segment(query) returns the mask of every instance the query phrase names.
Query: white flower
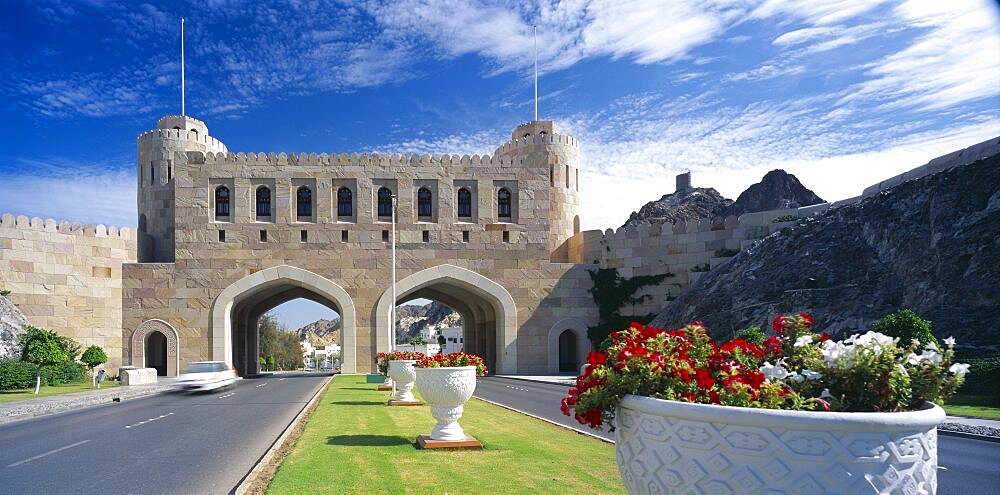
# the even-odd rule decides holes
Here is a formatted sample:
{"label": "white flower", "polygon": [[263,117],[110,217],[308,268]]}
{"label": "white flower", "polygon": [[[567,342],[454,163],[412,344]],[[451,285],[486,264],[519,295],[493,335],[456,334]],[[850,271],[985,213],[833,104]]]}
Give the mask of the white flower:
{"label": "white flower", "polygon": [[820,378],[821,378],[822,374],[821,373],[806,369],[805,369],[801,372],[805,379],[812,380],[816,380]]}
{"label": "white flower", "polygon": [[824,348],[820,350],[824,359],[824,363],[828,366],[836,365],[843,361],[850,361],[850,355],[854,346],[846,345],[840,342],[835,342],[829,340],[824,343]]}
{"label": "white flower", "polygon": [[936,351],[939,349],[938,345],[934,342],[928,342],[925,346],[924,348],[928,350]]}
{"label": "white flower", "polygon": [[968,373],[968,370],[970,366],[969,364],[961,363],[953,363],[949,369],[949,373],[950,372],[958,376],[963,376]]}
{"label": "white flower", "polygon": [[920,357],[913,353],[909,353],[905,358],[907,363],[911,365],[918,365],[920,361]]}
{"label": "white flower", "polygon": [[952,337],[951,336],[949,337],[943,341],[948,347],[952,347],[956,344],[956,340]]}
{"label": "white flower", "polygon": [[796,348],[805,346],[809,344],[813,341],[813,335],[807,334],[796,338],[794,345]]}
{"label": "white flower", "polygon": [[797,373],[798,372],[791,371],[788,374],[787,380],[788,379],[795,382],[796,383],[800,383],[804,380],[803,376]]}
{"label": "white flower", "polygon": [[832,398],[832,396],[828,388],[824,388],[819,397],[820,398]]}
{"label": "white flower", "polygon": [[936,364],[942,362],[943,356],[939,353],[934,350],[926,349],[917,357],[922,361]]}
{"label": "white flower", "polygon": [[759,368],[760,372],[764,374],[766,380],[770,381],[774,379],[780,380],[786,378],[789,374],[787,369],[779,365],[773,365],[768,362],[766,362]]}

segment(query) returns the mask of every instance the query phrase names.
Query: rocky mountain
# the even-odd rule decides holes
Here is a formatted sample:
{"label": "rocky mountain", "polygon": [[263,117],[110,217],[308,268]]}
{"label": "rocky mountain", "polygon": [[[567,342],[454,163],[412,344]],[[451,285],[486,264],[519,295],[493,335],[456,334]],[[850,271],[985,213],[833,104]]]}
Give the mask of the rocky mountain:
{"label": "rocky mountain", "polygon": [[397,337],[400,342],[407,342],[409,338],[424,335],[432,335],[441,328],[458,327],[462,326],[462,319],[460,315],[444,304],[434,301],[423,306],[411,305],[397,307]]}
{"label": "rocky mountain", "polygon": [[760,182],[753,185],[740,194],[736,201],[722,211],[722,216],[734,215],[779,209],[794,208],[823,203],[826,202],[810,190],[803,186],[795,176],[777,168],[767,173]]}
{"label": "rocky mountain", "polygon": [[658,200],[647,203],[637,212],[633,212],[623,227],[644,224],[674,223],[679,220],[690,221],[754,212],[821,204],[825,201],[802,185],[795,176],[779,169],[767,173],[759,183],[752,185],[741,194],[735,202],[724,197],[713,188],[698,188],[688,187],[686,180],[680,183],[676,192],[664,195]]}
{"label": "rocky mountain", "polygon": [[[397,308],[397,336],[400,342],[407,342],[409,338],[423,334],[432,336],[438,329],[452,327],[460,327],[462,323],[461,316],[446,305],[435,301],[423,306],[413,305],[401,306]],[[308,341],[314,346],[323,346],[340,342],[340,318],[329,320],[321,319],[306,325],[297,330],[300,341]]]}
{"label": "rocky mountain", "polygon": [[341,338],[340,333],[340,318],[336,318],[332,320],[321,319],[301,327],[297,331],[300,341],[307,341],[314,346],[322,346],[340,343]]}
{"label": "rocky mountain", "polygon": [[955,336],[960,343],[982,346],[998,346],[1000,338],[1000,246],[1000,154],[987,159],[900,184],[853,205],[836,208],[771,235],[698,280],[652,321],[655,326],[673,327],[701,319],[717,338],[729,338],[735,331],[754,324],[770,330],[770,320],[778,313],[812,312],[818,329],[842,334],[860,332],[885,315],[903,308],[910,308],[933,322],[932,329],[939,337]]}
{"label": "rocky mountain", "polygon": [[6,296],[0,296],[0,359],[10,357],[14,357],[18,352],[18,338],[23,332],[22,325],[28,323],[27,319],[15,305]]}
{"label": "rocky mountain", "polygon": [[633,212],[622,227],[635,226],[641,224],[651,224],[674,223],[680,220],[688,221],[702,219],[710,219],[721,215],[724,210],[732,204],[732,200],[726,199],[717,191],[713,188],[686,188],[663,196],[659,200],[648,202],[637,212]]}

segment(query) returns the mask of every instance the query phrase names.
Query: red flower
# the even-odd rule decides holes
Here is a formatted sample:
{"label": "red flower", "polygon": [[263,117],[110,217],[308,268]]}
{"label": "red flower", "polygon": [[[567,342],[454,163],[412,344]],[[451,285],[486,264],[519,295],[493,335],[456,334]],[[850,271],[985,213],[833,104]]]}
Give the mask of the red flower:
{"label": "red flower", "polygon": [[720,397],[717,391],[709,391],[709,395],[710,401],[714,404],[719,404],[720,402]]}
{"label": "red flower", "polygon": [[821,343],[831,339],[831,336],[825,331],[821,333],[819,339],[817,340]]}
{"label": "red flower", "polygon": [[810,328],[813,324],[813,317],[810,315],[806,313],[801,313],[800,312],[799,317],[806,321],[806,326],[810,326]]}
{"label": "red flower", "polygon": [[776,336],[772,336],[765,340],[764,343],[766,353],[771,354],[780,354],[782,349],[782,344],[781,339]]}
{"label": "red flower", "polygon": [[593,352],[588,353],[588,363],[593,366],[606,364],[607,358],[607,354],[603,353]]}
{"label": "red flower", "polygon": [[711,376],[711,375],[707,370],[703,369],[698,369],[696,372],[696,380],[699,387],[706,390],[710,389],[715,384],[715,380]]}
{"label": "red flower", "polygon": [[785,329],[784,324],[786,317],[783,315],[777,315],[774,319],[772,325],[773,330],[779,334],[779,335],[783,333]]}

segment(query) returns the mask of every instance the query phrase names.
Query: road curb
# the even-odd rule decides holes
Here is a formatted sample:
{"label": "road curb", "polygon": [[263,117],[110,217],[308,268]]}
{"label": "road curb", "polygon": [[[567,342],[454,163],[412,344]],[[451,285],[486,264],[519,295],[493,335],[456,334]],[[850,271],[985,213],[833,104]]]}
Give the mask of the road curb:
{"label": "road curb", "polygon": [[230,493],[235,495],[256,494],[263,494],[276,473],[278,467],[288,452],[283,452],[286,447],[290,447],[296,442],[302,431],[301,427],[311,416],[318,405],[319,399],[328,388],[337,375],[331,375],[324,384],[319,387],[317,391],[311,399],[275,441],[268,450],[257,462],[253,468]]}
{"label": "road curb", "polygon": [[562,428],[567,429],[579,434],[583,435],[602,441],[606,443],[615,444],[614,440],[607,439],[589,432],[559,423],[515,408],[499,403],[473,395],[475,399],[503,408],[515,412],[531,417]]}
{"label": "road curb", "polygon": [[951,430],[939,429],[937,431],[939,435],[951,436],[972,439],[986,441],[996,443],[1000,443],[1000,437],[989,436]]}
{"label": "road curb", "polygon": [[[52,396],[44,398],[13,402],[0,406],[0,426],[37,418],[79,411],[93,407],[118,403],[122,401],[148,397],[168,393],[174,390],[172,386],[152,386],[148,388],[141,388],[131,389],[127,386],[123,386],[108,390],[113,392],[82,395],[74,397],[66,396]],[[147,387],[145,384],[136,387]]]}

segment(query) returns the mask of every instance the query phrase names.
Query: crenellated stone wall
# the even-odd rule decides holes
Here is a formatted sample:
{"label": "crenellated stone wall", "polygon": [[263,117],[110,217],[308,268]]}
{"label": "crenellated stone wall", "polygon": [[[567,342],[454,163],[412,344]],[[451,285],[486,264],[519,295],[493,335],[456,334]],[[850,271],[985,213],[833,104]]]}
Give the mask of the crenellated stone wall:
{"label": "crenellated stone wall", "polygon": [[47,328],[77,340],[84,348],[94,344],[102,346],[109,357],[108,371],[115,375],[122,362],[122,265],[135,261],[136,240],[132,229],[81,224],[4,214],[0,220],[0,288],[12,291],[9,298],[28,319],[32,325]]}

